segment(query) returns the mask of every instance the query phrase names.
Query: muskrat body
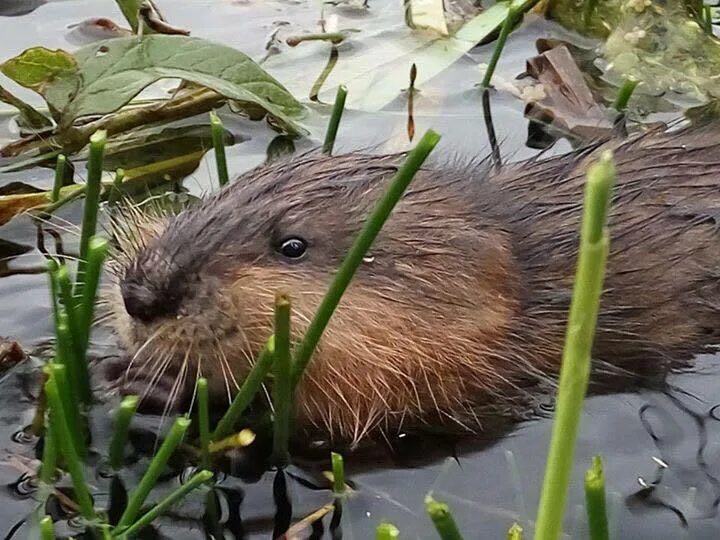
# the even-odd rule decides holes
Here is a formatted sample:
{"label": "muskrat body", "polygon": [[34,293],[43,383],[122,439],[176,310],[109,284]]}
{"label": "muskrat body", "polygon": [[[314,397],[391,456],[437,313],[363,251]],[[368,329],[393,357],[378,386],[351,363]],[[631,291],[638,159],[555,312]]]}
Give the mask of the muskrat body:
{"label": "muskrat body", "polygon": [[[717,344],[720,325],[720,238],[716,221],[720,205],[720,127],[657,133],[594,144],[568,155],[493,168],[488,162],[423,168],[388,221],[339,306],[297,391],[297,425],[315,428],[339,440],[356,442],[369,432],[425,422],[478,431],[491,416],[521,415],[531,408],[536,386],[552,383],[558,371],[574,277],[585,171],[604,149],[613,147],[618,175],[610,213],[611,248],[593,356],[602,373],[641,374],[686,359]],[[367,215],[401,162],[401,156],[354,154],[331,157],[312,153],[255,169],[197,205],[168,218],[131,210],[115,229],[119,247],[109,299],[113,324],[131,361],[120,380],[122,393],[144,393],[146,402],[167,408],[189,397],[198,374],[209,378],[213,396],[229,400],[271,332],[275,291],[289,291],[293,304],[293,336],[299,339],[325,293],[335,271]]]}

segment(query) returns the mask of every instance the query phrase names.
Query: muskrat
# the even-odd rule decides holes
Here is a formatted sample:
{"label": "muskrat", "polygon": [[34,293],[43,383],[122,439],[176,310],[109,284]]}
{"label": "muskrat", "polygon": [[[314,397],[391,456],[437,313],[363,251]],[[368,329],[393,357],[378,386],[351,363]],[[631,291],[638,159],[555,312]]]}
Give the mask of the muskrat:
{"label": "muskrat", "polygon": [[[569,154],[496,167],[483,160],[423,167],[392,214],[340,304],[297,390],[296,425],[315,429],[338,441],[358,442],[364,435],[416,424],[448,425],[476,432],[492,417],[522,414],[531,406],[536,385],[551,384],[558,371],[575,271],[584,177],[588,165],[605,149],[613,148],[618,175],[609,218],[611,247],[593,357],[601,372],[640,374],[708,350],[717,343],[720,326],[720,246],[717,219],[720,203],[720,123],[703,128],[661,131],[593,143]],[[119,381],[120,393],[142,393],[147,404],[168,408],[189,401],[197,375],[208,377],[213,397],[229,400],[272,331],[274,294],[280,289],[290,293],[293,311],[293,340],[301,336],[360,226],[402,161],[402,156],[352,153],[330,157],[314,152],[267,164],[240,176],[228,187],[172,216],[130,209],[114,226],[117,247],[108,299],[113,326],[130,361]]]}

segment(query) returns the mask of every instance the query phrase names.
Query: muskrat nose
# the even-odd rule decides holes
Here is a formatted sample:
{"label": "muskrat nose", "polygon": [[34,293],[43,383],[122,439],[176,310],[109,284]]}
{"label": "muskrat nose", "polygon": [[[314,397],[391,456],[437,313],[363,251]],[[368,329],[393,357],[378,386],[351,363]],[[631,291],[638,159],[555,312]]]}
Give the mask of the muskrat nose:
{"label": "muskrat nose", "polygon": [[163,293],[142,285],[135,283],[124,283],[121,290],[124,303],[127,313],[133,318],[146,323],[161,317],[176,314],[180,302],[178,296],[170,293]]}

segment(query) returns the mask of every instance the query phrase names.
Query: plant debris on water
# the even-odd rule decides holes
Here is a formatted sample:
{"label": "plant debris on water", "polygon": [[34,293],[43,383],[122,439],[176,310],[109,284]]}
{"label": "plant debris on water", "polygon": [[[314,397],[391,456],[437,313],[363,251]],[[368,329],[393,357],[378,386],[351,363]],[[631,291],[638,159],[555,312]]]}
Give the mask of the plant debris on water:
{"label": "plant debris on water", "polygon": [[[720,44],[713,34],[712,10],[694,0],[505,0],[484,4],[462,0],[406,0],[382,26],[366,23],[386,16],[378,1],[323,2],[311,24],[277,23],[256,58],[234,47],[196,35],[202,28],[176,26],[154,1],[115,0],[122,22],[88,12],[68,29],[77,50],[36,46],[0,60],[0,101],[11,107],[14,136],[0,146],[0,226],[11,226],[28,214],[44,242],[44,227],[74,225],[52,214],[82,198],[83,209],[77,256],[66,256],[58,234],[54,250],[43,247],[50,293],[47,314],[54,330],[53,347],[36,358],[11,338],[0,338],[0,378],[23,365],[35,379],[31,425],[16,427],[35,452],[12,461],[31,487],[33,506],[5,534],[12,539],[20,528],[31,538],[144,538],[174,530],[181,506],[208,538],[244,537],[252,531],[273,529],[273,538],[321,537],[327,526],[335,538],[351,530],[358,499],[368,506],[366,533],[380,539],[402,538],[404,525],[419,523],[425,537],[452,539],[475,537],[472,526],[455,518],[454,509],[473,501],[442,490],[425,490],[422,511],[410,510],[384,492],[368,503],[367,486],[356,486],[347,472],[355,456],[338,453],[325,441],[315,441],[324,454],[324,474],[317,478],[299,468],[292,438],[294,391],[359,265],[372,259],[372,244],[394,207],[441,139],[431,123],[415,144],[416,123],[434,119],[431,85],[453,68],[483,52],[482,68],[464,70],[464,90],[483,113],[495,165],[502,161],[490,111],[491,100],[512,100],[521,107],[533,133],[526,145],[546,148],[561,138],[576,146],[598,137],[648,128],[654,115],[701,106],[710,115],[719,96]],[[276,291],[274,330],[227,410],[211,411],[207,379],[198,377],[192,409],[135,434],[146,418],[137,412],[139,396],[105,404],[91,391],[96,299],[105,259],[112,244],[99,225],[120,206],[161,198],[182,207],[183,184],[210,151],[218,190],[232,181],[234,170],[228,147],[253,139],[224,127],[240,119],[273,137],[264,160],[294,152],[296,146],[320,146],[330,156],[351,132],[342,123],[355,114],[400,111],[402,121],[394,136],[408,155],[346,253],[302,340],[293,348],[290,337],[294,311],[286,291]],[[568,498],[598,308],[612,231],[605,227],[614,180],[614,158],[607,154],[588,168],[579,254],[544,484],[537,509],[526,509],[517,469],[505,479],[519,495],[519,511],[501,515],[508,538],[559,539],[572,502]],[[609,538],[614,516],[607,500],[603,463],[597,455],[586,474],[582,521],[592,539]],[[502,68],[508,43],[539,21],[553,21],[553,34],[536,42],[538,53],[514,66],[514,79]],[[275,520],[243,523],[238,510],[261,490],[244,492],[245,483],[260,483]],[[313,510],[298,513],[288,481],[313,489]],[[272,406],[260,419],[247,420],[249,404],[269,386]],[[0,269],[26,252],[13,243],[0,239]],[[112,437],[98,437],[97,412],[105,416],[112,408]],[[0,15],[26,13],[43,3],[18,2]],[[30,176],[52,170],[53,185],[37,188]],[[20,92],[34,92],[36,100],[20,98]],[[399,477],[413,492],[412,479]],[[75,170],[85,162],[87,175]],[[170,86],[158,94],[158,83]]]}

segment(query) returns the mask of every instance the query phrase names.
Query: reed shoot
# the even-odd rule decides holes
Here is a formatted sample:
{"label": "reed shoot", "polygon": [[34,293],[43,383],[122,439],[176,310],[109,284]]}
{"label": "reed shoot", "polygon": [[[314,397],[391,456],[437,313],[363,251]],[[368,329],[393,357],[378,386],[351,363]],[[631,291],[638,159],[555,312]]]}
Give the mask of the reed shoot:
{"label": "reed shoot", "polygon": [[113,180],[113,185],[108,197],[108,206],[115,206],[122,196],[122,192],[123,190],[122,185],[124,180],[125,174],[124,169],[120,168],[116,170],[115,176]]}
{"label": "reed shoot", "polygon": [[441,503],[437,501],[429,494],[425,500],[426,509],[439,535],[442,540],[462,540],[462,536],[459,530],[447,504]]}
{"label": "reed shoot", "polygon": [[[70,437],[76,452],[83,460],[87,455],[87,450],[83,433],[84,420],[80,413],[80,409],[72,387],[69,382],[66,365],[54,363],[47,366],[49,377],[54,380],[62,404],[66,422],[68,429],[62,432],[63,437]],[[53,436],[58,435],[54,432]]]}
{"label": "reed shoot", "polygon": [[180,486],[168,495],[125,530],[121,530],[115,535],[125,538],[131,538],[145,527],[152,523],[155,519],[161,515],[182,499],[188,494],[213,478],[213,473],[207,470],[201,470],[195,474],[184,484]]}
{"label": "reed shoot", "polygon": [[190,424],[190,420],[181,416],[175,422],[170,431],[150,463],[144,475],[137,486],[129,496],[128,504],[117,525],[116,530],[120,531],[134,523],[147,497],[162,473],[169,459],[181,442]]}
{"label": "reed shoot", "polygon": [[57,468],[57,442],[55,439],[54,434],[48,423],[46,423],[46,428],[43,437],[43,451],[42,462],[40,472],[40,479],[44,484],[49,485],[53,484],[55,480]]}
{"label": "reed shoot", "polygon": [[120,469],[123,465],[125,454],[125,450],[129,428],[138,406],[139,400],[138,396],[127,396],[121,402],[115,417],[115,421],[109,454],[109,462],[112,469],[116,471]]}
{"label": "reed shoot", "polygon": [[56,203],[60,197],[60,192],[65,180],[65,173],[67,162],[65,155],[61,154],[57,156],[55,173],[53,186],[51,194],[51,202]]}
{"label": "reed shoot", "polygon": [[608,208],[615,177],[615,170],[612,155],[608,150],[588,171],[585,189],[584,211],[580,235],[580,244],[573,295],[571,303],[561,366],[554,422],[536,523],[535,540],[556,540],[560,535],[568,490],[577,434],[589,377],[592,346],[602,290],[609,244],[609,236],[606,226]]}
{"label": "reed shoot", "polygon": [[344,85],[340,85],[337,90],[335,101],[323,145],[323,153],[331,156],[332,153],[340,121],[343,114],[347,95],[347,89]]}
{"label": "reed shoot", "polygon": [[52,518],[49,516],[44,516],[40,521],[40,526],[41,540],[55,540],[54,526]]}
{"label": "reed shoot", "polygon": [[76,279],[74,297],[78,299],[83,298],[83,286],[90,239],[96,234],[98,213],[101,189],[102,166],[107,135],[105,131],[99,131],[90,136],[90,147],[87,165],[87,176],[84,207],[80,241],[79,258]]}
{"label": "reed shoot", "polygon": [[507,535],[507,540],[522,540],[523,536],[523,529],[518,523],[514,523],[509,529]]}
{"label": "reed shoot", "polygon": [[249,446],[255,440],[256,436],[252,430],[248,429],[244,429],[239,432],[215,442],[210,442],[208,449],[209,453],[213,454],[234,448],[241,448]]}
{"label": "reed shoot", "polygon": [[376,540],[395,540],[399,539],[400,535],[400,531],[396,526],[388,522],[384,522],[379,524],[376,530]]}
{"label": "reed shoot", "polygon": [[287,463],[289,459],[288,447],[290,424],[292,409],[291,361],[290,352],[290,316],[291,306],[289,298],[285,293],[278,293],[275,299],[275,327],[274,331],[275,341],[273,395],[274,408],[273,431],[273,449],[274,459],[281,464]]}
{"label": "reed shoot", "polygon": [[340,454],[335,452],[331,452],[331,458],[333,478],[333,490],[336,495],[343,495],[346,490],[345,480],[344,463],[343,456]]}
{"label": "reed shoot", "polygon": [[512,6],[511,3],[506,17],[501,28],[494,50],[481,84],[481,89],[486,89],[490,88],[490,83],[505,44],[510,33],[525,9],[521,6]]}
{"label": "reed shoot", "polygon": [[274,343],[274,336],[271,336],[252,369],[245,379],[241,387],[230,406],[218,423],[211,437],[211,441],[217,441],[226,437],[233,433],[235,425],[260,388],[267,374],[272,366],[275,346]]}
{"label": "reed shoot", "polygon": [[598,455],[593,457],[591,466],[585,474],[585,486],[586,508],[588,519],[591,540],[609,540],[609,530],[608,526],[605,491],[605,484],[602,458]]}
{"label": "reed shoot", "polygon": [[209,447],[210,443],[209,418],[209,410],[208,383],[206,378],[200,377],[197,382],[196,387],[196,391],[198,406],[198,420],[201,455],[201,461],[203,468],[210,469],[211,461]]}
{"label": "reed shoot", "polygon": [[58,443],[67,467],[71,477],[75,498],[79,506],[81,515],[88,520],[92,520],[96,517],[91,498],[84,477],[81,461],[73,442],[73,438],[67,435],[70,431],[58,389],[56,375],[58,371],[53,371],[45,385],[45,392],[48,400],[50,411],[50,427],[53,431],[53,436]]}
{"label": "reed shoot", "polygon": [[640,81],[633,79],[625,79],[618,91],[618,93],[612,105],[615,110],[619,112],[624,112],[633,93]]}
{"label": "reed shoot", "polygon": [[[96,299],[103,264],[105,260],[108,250],[108,240],[98,237],[92,237],[88,246],[86,272],[84,279],[83,295],[78,312],[80,338],[83,340],[81,344],[83,364],[86,365],[85,356],[92,326]],[[87,384],[89,390],[89,380],[86,380]]]}
{"label": "reed shoot", "polygon": [[391,212],[426,159],[440,140],[440,135],[432,130],[428,130],[418,144],[408,155],[404,163],[395,176],[385,194],[374,208],[341,264],[327,292],[315,314],[301,342],[295,349],[293,359],[293,388],[296,388],[330,319],[354,275]]}
{"label": "reed shoot", "polygon": [[222,187],[229,183],[229,178],[226,158],[224,137],[225,135],[224,128],[221,120],[215,111],[211,111],[210,115],[211,131],[215,155],[215,160],[217,169],[219,186]]}

